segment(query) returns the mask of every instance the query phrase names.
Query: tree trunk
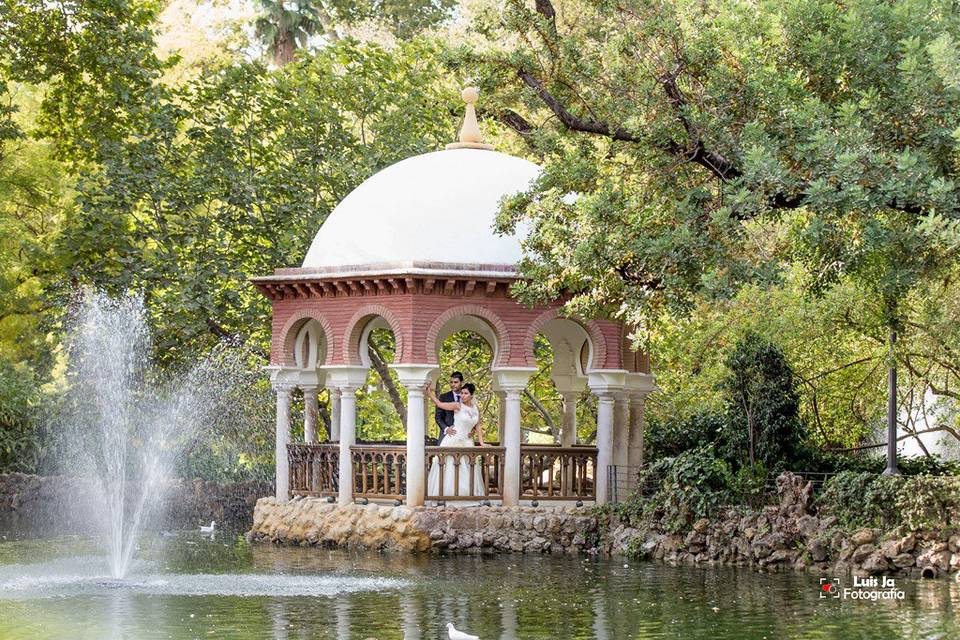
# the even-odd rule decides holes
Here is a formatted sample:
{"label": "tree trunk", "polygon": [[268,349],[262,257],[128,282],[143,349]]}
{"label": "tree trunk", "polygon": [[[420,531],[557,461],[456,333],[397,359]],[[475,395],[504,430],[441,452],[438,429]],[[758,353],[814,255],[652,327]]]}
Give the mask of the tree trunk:
{"label": "tree trunk", "polygon": [[293,61],[296,46],[293,38],[293,34],[289,32],[280,33],[277,43],[274,58],[276,66],[281,67]]}
{"label": "tree trunk", "polygon": [[327,437],[327,441],[331,441],[331,416],[328,408],[329,398],[329,393],[327,403],[322,402],[318,402],[318,414],[326,430]]}
{"label": "tree trunk", "polygon": [[379,376],[387,391],[393,406],[405,430],[406,428],[406,422],[407,408],[390,374],[390,372],[385,360],[377,347],[371,338],[368,342],[368,352],[372,366]]}
{"label": "tree trunk", "polygon": [[524,389],[523,393],[528,399],[536,410],[543,418],[555,441],[559,442],[559,431],[554,421],[550,415],[547,409],[528,389]]}
{"label": "tree trunk", "polygon": [[900,474],[897,464],[897,374],[895,354],[895,346],[897,338],[897,330],[891,326],[889,337],[888,399],[887,416],[887,464],[883,475],[896,475]]}

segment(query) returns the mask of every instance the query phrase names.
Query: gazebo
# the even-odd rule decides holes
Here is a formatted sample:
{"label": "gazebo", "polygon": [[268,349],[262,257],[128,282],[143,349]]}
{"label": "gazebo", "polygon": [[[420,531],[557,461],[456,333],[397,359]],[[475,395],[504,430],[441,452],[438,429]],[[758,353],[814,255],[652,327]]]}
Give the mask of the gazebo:
{"label": "gazebo", "polygon": [[[514,237],[494,234],[493,225],[502,198],[528,188],[541,169],[527,160],[500,153],[482,142],[473,106],[480,92],[470,87],[462,93],[468,107],[459,139],[444,150],[407,158],[370,177],[340,202],[321,226],[300,268],[282,268],[251,281],[271,301],[273,314],[270,376],[276,395],[276,497],[282,501],[298,495],[336,497],[342,505],[365,499],[396,500],[415,507],[429,500],[491,500],[508,506],[531,500],[607,501],[616,469],[643,464],[643,399],[654,387],[646,355],[632,350],[622,322],[607,318],[569,318],[561,314],[562,302],[530,308],[515,301],[510,294],[522,253],[522,227]],[[447,337],[465,329],[484,337],[493,352],[493,390],[500,398],[499,446],[451,450],[425,446],[427,412],[422,388],[438,374],[439,349]],[[396,339],[395,362],[389,365],[407,392],[406,445],[356,443],[356,390],[365,383],[370,365],[367,344],[375,329],[391,329]],[[524,445],[521,436],[521,395],[535,366],[533,343],[538,332],[549,340],[554,352],[553,381],[564,402],[560,445]],[[426,496],[425,475],[431,459],[444,463],[451,454],[481,466],[484,486],[466,496]],[[576,402],[586,387],[598,397],[596,447],[576,443]],[[303,443],[291,443],[291,400],[294,389],[301,388],[305,402]],[[318,442],[317,413],[318,392],[330,389],[331,425],[326,442]]]}

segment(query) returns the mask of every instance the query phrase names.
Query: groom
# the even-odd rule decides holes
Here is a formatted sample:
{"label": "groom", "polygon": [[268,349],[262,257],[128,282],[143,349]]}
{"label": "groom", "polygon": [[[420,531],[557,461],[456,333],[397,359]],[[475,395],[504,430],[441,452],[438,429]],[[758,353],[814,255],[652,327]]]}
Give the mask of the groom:
{"label": "groom", "polygon": [[[435,412],[435,420],[439,428],[439,434],[438,443],[445,436],[454,431],[452,427],[454,423],[454,412],[450,410],[445,410],[438,407]],[[438,398],[442,402],[460,402],[460,396],[459,392],[463,382],[463,374],[457,371],[451,374],[449,379],[450,391],[444,393]]]}

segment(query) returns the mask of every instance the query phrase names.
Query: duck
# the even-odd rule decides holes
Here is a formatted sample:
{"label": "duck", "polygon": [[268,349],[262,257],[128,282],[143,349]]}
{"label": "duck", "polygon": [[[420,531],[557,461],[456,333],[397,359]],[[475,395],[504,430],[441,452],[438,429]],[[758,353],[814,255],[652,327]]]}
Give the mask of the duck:
{"label": "duck", "polygon": [[215,521],[211,521],[209,526],[201,525],[200,528],[200,533],[214,533],[216,524]]}
{"label": "duck", "polygon": [[479,636],[475,635],[468,634],[460,631],[456,629],[452,623],[447,623],[448,635],[449,640],[479,640]]}

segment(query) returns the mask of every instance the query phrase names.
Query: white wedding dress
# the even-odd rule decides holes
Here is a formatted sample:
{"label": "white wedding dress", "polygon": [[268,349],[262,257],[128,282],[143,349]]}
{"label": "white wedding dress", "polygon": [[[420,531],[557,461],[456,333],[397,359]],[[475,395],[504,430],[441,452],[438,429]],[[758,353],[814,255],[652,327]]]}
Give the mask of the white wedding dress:
{"label": "white wedding dress", "polygon": [[[441,487],[440,466],[438,457],[434,456],[431,461],[427,483],[427,496],[484,496],[484,491],[481,465],[464,455],[460,457],[459,474],[455,473],[455,456],[447,455],[443,470],[443,482]],[[476,406],[461,405],[454,415],[453,434],[444,436],[440,443],[439,447],[476,447],[470,433],[479,421],[479,412]],[[473,469],[473,492],[470,487],[471,465]],[[455,483],[459,484],[459,491],[455,491]]]}

